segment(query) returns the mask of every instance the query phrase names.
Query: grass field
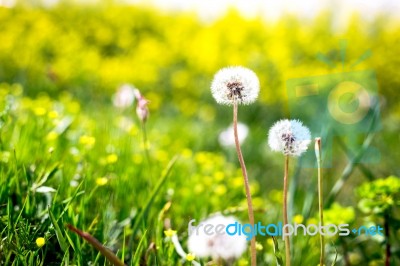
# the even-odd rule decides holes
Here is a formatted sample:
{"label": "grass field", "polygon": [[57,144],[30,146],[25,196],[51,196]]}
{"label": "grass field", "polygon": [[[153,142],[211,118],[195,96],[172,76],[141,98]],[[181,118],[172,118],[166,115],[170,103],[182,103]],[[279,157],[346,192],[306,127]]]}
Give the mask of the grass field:
{"label": "grass field", "polygon": [[[271,151],[267,144],[268,131],[275,121],[284,118],[299,118],[290,111],[286,86],[287,79],[309,77],[373,69],[379,89],[376,95],[379,124],[361,133],[334,136],[334,145],[326,147],[332,154],[332,167],[324,169],[324,208],[325,223],[384,227],[385,235],[352,234],[344,237],[334,236],[325,238],[326,265],[388,265],[398,265],[400,261],[399,210],[400,199],[399,134],[400,110],[398,105],[400,24],[379,17],[371,22],[363,21],[355,15],[342,34],[332,29],[329,13],[322,14],[312,22],[303,22],[293,17],[284,17],[275,24],[266,24],[259,18],[247,19],[232,10],[219,20],[206,24],[187,14],[164,14],[150,8],[114,6],[89,7],[61,4],[51,8],[20,6],[10,9],[0,7],[0,133],[0,265],[109,265],[106,256],[83,238],[66,227],[70,225],[92,235],[127,265],[191,265],[198,262],[202,265],[251,265],[249,248],[235,260],[225,261],[214,258],[188,257],[178,253],[177,243],[188,253],[188,222],[196,218],[196,223],[216,213],[234,217],[243,222],[248,221],[246,197],[241,171],[234,145],[220,145],[219,134],[232,124],[232,108],[215,104],[209,89],[214,73],[224,66],[241,65],[254,69],[262,84],[259,98],[253,105],[239,107],[239,120],[250,129],[247,138],[242,141],[242,152],[248,168],[255,220],[266,224],[282,221],[283,156]],[[290,161],[289,222],[318,224],[317,170],[300,157]],[[318,265],[320,255],[319,236],[298,236],[291,238],[291,265]],[[143,123],[136,113],[137,98],[125,107],[117,107],[114,99],[118,87],[126,83],[135,85],[149,101],[149,117]],[[279,236],[276,244],[270,236],[257,236],[257,265],[276,265],[281,255],[285,261],[284,242]],[[314,106],[307,105],[304,114],[315,113]],[[311,132],[314,138],[321,132]]]}

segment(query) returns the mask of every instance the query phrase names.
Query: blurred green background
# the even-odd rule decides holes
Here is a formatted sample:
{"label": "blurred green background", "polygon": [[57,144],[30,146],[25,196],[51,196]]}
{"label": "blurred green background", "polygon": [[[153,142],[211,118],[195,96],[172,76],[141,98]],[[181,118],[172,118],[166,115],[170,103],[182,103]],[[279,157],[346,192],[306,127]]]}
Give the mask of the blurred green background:
{"label": "blurred green background", "polygon": [[[51,205],[60,225],[71,223],[80,228],[89,231],[116,252],[130,236],[135,240],[130,251],[138,250],[139,257],[145,257],[147,247],[136,249],[145,227],[151,231],[146,237],[146,245],[162,237],[163,219],[157,219],[166,202],[172,202],[171,208],[166,216],[185,244],[187,223],[191,217],[201,219],[214,212],[223,211],[232,212],[245,221],[245,201],[235,150],[218,144],[218,134],[230,125],[232,119],[231,108],[215,104],[209,89],[214,73],[224,66],[242,65],[254,70],[260,79],[261,87],[259,100],[251,106],[240,107],[239,120],[250,127],[249,135],[242,145],[245,159],[248,165],[258,219],[265,222],[278,222],[280,216],[283,158],[269,150],[266,143],[268,129],[276,120],[290,116],[285,82],[289,79],[368,69],[375,71],[378,84],[381,126],[380,131],[371,135],[371,144],[381,152],[381,159],[378,164],[360,166],[351,162],[341,145],[332,146],[334,168],[324,169],[326,197],[338,180],[345,182],[327,205],[333,219],[345,213],[341,206],[349,206],[348,220],[357,224],[383,223],[382,217],[355,215],[359,198],[355,191],[361,183],[389,176],[400,176],[400,134],[400,95],[397,91],[400,86],[400,22],[381,15],[367,21],[354,13],[340,32],[334,27],[333,10],[324,11],[312,19],[304,20],[293,15],[285,15],[275,22],[267,22],[261,17],[245,18],[238,10],[230,9],[216,20],[204,21],[192,12],[165,12],[149,6],[116,4],[111,1],[97,4],[77,4],[62,1],[50,8],[34,2],[19,2],[12,8],[0,7],[0,37],[1,157],[0,229],[4,243],[0,262],[20,259],[17,255],[35,256],[36,261],[58,264],[65,259],[46,212],[46,205]],[[365,237],[351,237],[347,240],[333,239],[329,256],[335,257],[334,245],[339,251],[338,265],[383,265],[385,240]],[[315,169],[299,168],[301,161],[293,160],[291,194],[293,200],[291,215],[304,220],[315,218],[317,209]],[[134,84],[149,101],[150,117],[146,125],[149,144],[143,145],[140,122],[136,116],[134,106],[122,110],[112,106],[112,98],[118,87],[125,83]],[[136,232],[129,231],[148,200],[162,170],[175,154],[182,154],[172,175],[162,187],[145,217],[142,228]],[[317,238],[301,237],[295,239],[294,265],[317,265],[318,255],[305,252],[311,247],[318,247]],[[88,261],[105,260],[76,236],[69,235],[74,252],[68,255],[72,264],[85,265]],[[388,196],[393,197],[393,263],[399,263],[399,246],[396,214],[397,192],[390,192]],[[274,261],[271,243],[261,238],[264,251],[259,254],[260,264]],[[32,227],[32,233],[18,242],[10,229]],[[32,243],[41,235],[47,235],[46,253],[40,253]],[[39,184],[54,188],[58,192],[49,199],[46,193],[35,193]],[[166,252],[161,260],[168,265],[179,264],[178,255]],[[345,60],[343,65],[340,44],[346,41]],[[372,54],[354,65],[367,50]],[[150,159],[143,152],[144,146],[149,146]],[[106,176],[107,185],[95,181]],[[149,255],[149,264],[157,260]],[[162,244],[168,251],[168,241]],[[76,199],[67,204],[68,197]]]}

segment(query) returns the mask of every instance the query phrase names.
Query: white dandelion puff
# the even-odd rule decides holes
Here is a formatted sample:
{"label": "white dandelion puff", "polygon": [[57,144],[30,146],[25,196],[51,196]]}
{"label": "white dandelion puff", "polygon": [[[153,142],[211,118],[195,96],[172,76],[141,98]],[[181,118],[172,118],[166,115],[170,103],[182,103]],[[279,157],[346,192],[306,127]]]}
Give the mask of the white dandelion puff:
{"label": "white dandelion puff", "polygon": [[[230,216],[226,217],[221,215],[216,215],[200,222],[199,226],[192,228],[188,241],[188,248],[190,252],[196,254],[197,257],[211,257],[216,260],[221,259],[228,261],[239,258],[247,249],[247,243],[245,235],[228,235],[225,231],[221,232],[217,231],[218,226],[224,225],[224,228],[230,224],[239,223],[234,217]],[[215,231],[208,234],[205,233],[204,226],[208,226],[212,225]]]}
{"label": "white dandelion puff", "polygon": [[268,138],[268,143],[272,151],[282,152],[284,155],[295,156],[299,156],[307,151],[308,146],[311,141],[311,135],[309,129],[303,125],[301,121],[297,120],[291,120],[285,119],[277,122],[273,125],[269,131]]}
{"label": "white dandelion puff", "polygon": [[124,84],[119,87],[117,91],[113,97],[113,103],[115,107],[123,109],[131,106],[135,100],[135,96],[134,92],[135,88],[132,86],[128,84]]}
{"label": "white dandelion puff", "polygon": [[239,104],[249,104],[253,102],[257,99],[259,93],[260,87],[259,80],[256,74],[250,69],[238,66],[233,67],[227,67],[220,70],[216,73],[212,82],[211,87],[211,91],[213,96],[218,103],[228,105],[233,105],[235,101]]}
{"label": "white dandelion puff", "polygon": [[[220,133],[218,138],[220,145],[226,147],[230,147],[235,145],[234,132],[233,124],[228,127]],[[238,122],[237,126],[238,132],[238,138],[240,143],[241,143],[247,138],[249,131],[249,130],[248,126],[242,123]]]}

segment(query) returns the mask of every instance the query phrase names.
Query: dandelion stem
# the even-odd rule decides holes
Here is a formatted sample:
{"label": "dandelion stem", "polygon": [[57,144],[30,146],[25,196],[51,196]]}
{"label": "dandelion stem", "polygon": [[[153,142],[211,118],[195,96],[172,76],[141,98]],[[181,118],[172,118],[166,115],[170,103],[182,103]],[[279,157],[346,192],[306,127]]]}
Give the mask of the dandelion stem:
{"label": "dandelion stem", "polygon": [[[245,189],[246,193],[246,197],[248,206],[248,211],[249,221],[252,226],[254,226],[254,216],[251,196],[248,178],[247,172],[245,164],[241,150],[238,135],[237,122],[237,118],[238,106],[236,101],[234,101],[233,108],[233,119],[234,135],[236,148],[244,180]],[[251,264],[252,266],[256,266],[256,243],[255,238],[254,236],[251,240]]]}
{"label": "dandelion stem", "polygon": [[288,179],[289,159],[289,155],[285,155],[284,179],[283,203],[283,214],[285,230],[285,246],[286,262],[286,266],[290,266],[291,265],[290,260],[290,242],[288,233],[288,229],[285,225],[289,224],[288,223],[287,206],[287,199],[288,183]]}
{"label": "dandelion stem", "polygon": [[143,147],[145,154],[147,162],[149,165],[150,168],[150,159],[148,147],[147,132],[145,123],[144,120],[141,124],[142,131],[142,135]]}
{"label": "dandelion stem", "polygon": [[[319,206],[319,210],[320,226],[322,227],[324,226],[323,213],[323,182],[322,178],[321,161],[321,138],[316,138],[315,141],[315,151],[317,159],[318,175],[318,192]],[[324,265],[325,246],[324,239],[324,235],[320,233],[320,266]]]}

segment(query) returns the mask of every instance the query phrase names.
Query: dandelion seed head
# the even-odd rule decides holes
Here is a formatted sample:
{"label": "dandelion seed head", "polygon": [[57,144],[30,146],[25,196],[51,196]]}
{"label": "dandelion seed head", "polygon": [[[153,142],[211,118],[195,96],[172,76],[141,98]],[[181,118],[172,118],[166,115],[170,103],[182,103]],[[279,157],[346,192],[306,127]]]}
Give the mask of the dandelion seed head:
{"label": "dandelion seed head", "polygon": [[227,67],[220,70],[216,73],[212,82],[211,87],[211,91],[213,96],[218,103],[228,105],[232,105],[235,101],[239,104],[249,104],[253,102],[257,99],[259,93],[260,87],[258,78],[256,74],[250,69],[239,66],[233,67]]}
{"label": "dandelion seed head", "polygon": [[[188,244],[188,248],[190,252],[196,254],[197,257],[211,257],[214,259],[220,259],[229,260],[238,258],[247,250],[247,243],[245,235],[228,235],[225,231],[220,233],[214,232],[211,234],[206,234],[201,226],[194,228],[189,237]],[[199,223],[205,225],[209,224],[216,228],[217,225],[225,225],[225,227],[238,221],[232,216],[227,217],[220,215],[215,215]]]}
{"label": "dandelion seed head", "polygon": [[272,151],[282,152],[284,155],[295,156],[299,156],[307,151],[308,146],[311,141],[311,135],[309,129],[303,125],[301,121],[297,120],[291,120],[285,119],[277,122],[273,125],[269,131],[268,138],[268,143]]}

